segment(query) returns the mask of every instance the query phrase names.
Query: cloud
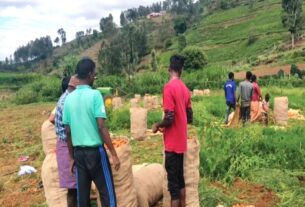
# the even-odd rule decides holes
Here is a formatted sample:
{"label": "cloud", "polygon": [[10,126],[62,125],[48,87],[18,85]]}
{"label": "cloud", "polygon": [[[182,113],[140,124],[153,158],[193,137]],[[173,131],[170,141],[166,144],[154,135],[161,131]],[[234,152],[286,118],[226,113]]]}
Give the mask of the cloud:
{"label": "cloud", "polygon": [[43,36],[50,35],[53,41],[56,38],[58,29],[63,27],[66,32],[68,41],[73,40],[77,31],[85,30],[88,28],[99,29],[99,20],[103,17],[107,17],[111,12],[114,17],[114,21],[119,25],[119,16],[121,11],[130,8],[137,7],[141,5],[149,5],[159,0],[113,0],[109,1],[99,0],[54,0],[50,1],[46,0],[0,0],[0,60],[3,60],[15,51],[18,46],[24,45],[31,40]]}

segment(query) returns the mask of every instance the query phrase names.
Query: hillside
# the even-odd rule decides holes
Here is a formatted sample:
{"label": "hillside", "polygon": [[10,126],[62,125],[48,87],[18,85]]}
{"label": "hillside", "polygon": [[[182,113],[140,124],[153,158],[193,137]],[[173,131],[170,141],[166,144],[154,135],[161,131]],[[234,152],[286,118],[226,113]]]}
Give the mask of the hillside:
{"label": "hillside", "polygon": [[[282,9],[281,4],[281,0],[263,0],[255,3],[252,8],[244,3],[233,8],[212,10],[206,11],[202,14],[199,22],[189,22],[185,35],[188,46],[196,46],[202,49],[206,54],[209,68],[221,66],[227,70],[234,71],[259,70],[265,68],[281,66],[287,68],[291,64],[305,63],[305,39],[298,40],[294,49],[290,49],[290,35],[286,28],[283,27],[281,20]],[[178,39],[174,31],[174,23],[175,15],[168,12],[164,16],[150,19],[143,18],[135,22],[135,24],[146,24],[148,29],[149,48],[148,55],[141,59],[136,69],[142,73],[149,69],[151,60],[150,50],[156,48],[160,69],[168,66],[168,60],[171,55],[178,52]],[[52,71],[62,70],[66,56],[72,55],[77,57],[88,56],[92,58],[97,64],[99,69],[102,68],[98,61],[101,44],[104,40],[104,35],[100,33],[95,37],[92,35],[84,36],[80,45],[75,39],[63,46],[54,48],[53,55],[46,60],[40,62],[34,66],[31,66],[31,71],[35,70],[39,72],[55,74]],[[166,48],[166,41],[172,42],[172,45]],[[21,68],[28,68],[26,65]],[[110,36],[105,42],[109,41]],[[264,75],[269,72],[263,72]]]}
{"label": "hillside", "polygon": [[[266,0],[256,3],[252,9],[246,5],[226,10],[221,10],[215,11],[210,14],[203,17],[199,24],[193,26],[185,33],[188,46],[198,46],[206,53],[209,65],[221,65],[226,67],[231,70],[237,71],[249,69],[262,65],[280,65],[304,62],[304,40],[297,42],[295,49],[289,50],[290,40],[290,36],[286,28],[282,27],[281,16],[282,9],[280,0]],[[177,39],[169,50],[161,53],[161,62],[166,65],[169,55],[176,52],[177,44]]]}

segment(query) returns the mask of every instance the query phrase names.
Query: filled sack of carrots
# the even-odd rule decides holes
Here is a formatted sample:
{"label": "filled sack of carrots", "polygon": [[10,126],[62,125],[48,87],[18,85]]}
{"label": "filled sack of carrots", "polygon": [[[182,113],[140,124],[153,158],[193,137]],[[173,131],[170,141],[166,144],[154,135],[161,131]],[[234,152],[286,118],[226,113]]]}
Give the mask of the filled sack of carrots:
{"label": "filled sack of carrots", "polygon": [[286,126],[288,122],[288,107],[289,103],[288,102],[288,98],[286,97],[276,97],[274,100],[274,116],[276,124],[282,125]]}
{"label": "filled sack of carrots", "polygon": [[122,107],[123,106],[123,102],[121,97],[114,97],[112,100],[112,106],[114,110]]}
{"label": "filled sack of carrots", "polygon": [[[199,171],[200,161],[199,155],[200,149],[200,144],[197,138],[188,138],[187,143],[187,151],[184,155],[184,177],[185,181],[186,197],[186,207],[198,207],[200,206],[199,201],[199,190],[198,192],[200,177]],[[170,200],[171,202],[170,194],[168,190],[168,185],[166,172],[165,174],[163,184],[163,207],[170,207]]]}
{"label": "filled sack of carrots", "polygon": [[[137,196],[136,191],[134,185],[132,170],[132,158],[131,147],[128,138],[124,137],[117,137],[112,139],[113,146],[114,146],[121,164],[120,163],[120,168],[117,172],[114,168],[112,170],[115,189],[117,201],[117,207],[137,207]],[[106,148],[110,163],[112,164],[112,158],[108,149]]]}
{"label": "filled sack of carrots", "polygon": [[151,165],[141,166],[136,170],[134,172],[134,182],[135,188],[137,193],[138,207],[148,207],[152,206],[159,201],[162,197],[163,191],[162,187],[163,179],[165,172],[163,166],[160,164],[149,164]]}

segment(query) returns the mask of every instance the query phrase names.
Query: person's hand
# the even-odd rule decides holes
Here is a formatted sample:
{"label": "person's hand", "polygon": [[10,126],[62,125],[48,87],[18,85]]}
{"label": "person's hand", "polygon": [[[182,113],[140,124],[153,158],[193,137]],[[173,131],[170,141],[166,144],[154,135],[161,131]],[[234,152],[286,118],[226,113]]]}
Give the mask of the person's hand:
{"label": "person's hand", "polygon": [[75,162],[73,158],[70,162],[70,171],[73,176],[74,172]]}
{"label": "person's hand", "polygon": [[158,131],[162,133],[164,132],[164,128],[159,127],[159,130]]}
{"label": "person's hand", "polygon": [[120,167],[120,161],[117,155],[113,156],[112,155],[113,164],[116,171],[118,171]]}
{"label": "person's hand", "polygon": [[158,124],[154,124],[152,127],[152,131],[153,133],[157,133],[159,130],[159,125]]}

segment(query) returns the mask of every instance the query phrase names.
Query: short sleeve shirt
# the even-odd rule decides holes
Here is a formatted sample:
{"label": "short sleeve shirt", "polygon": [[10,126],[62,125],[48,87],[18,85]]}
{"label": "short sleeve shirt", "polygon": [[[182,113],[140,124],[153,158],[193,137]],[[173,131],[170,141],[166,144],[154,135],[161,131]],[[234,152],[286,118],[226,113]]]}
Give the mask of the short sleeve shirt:
{"label": "short sleeve shirt", "polygon": [[73,92],[68,95],[66,99],[64,104],[63,115],[63,125],[69,125],[71,130],[73,146],[92,147],[98,146],[103,144],[102,138],[100,135],[96,118],[106,118],[106,112],[102,96],[99,91],[93,90],[90,86],[86,85],[79,85]]}
{"label": "short sleeve shirt", "polygon": [[226,102],[233,104],[235,104],[236,100],[235,101],[235,96],[234,96],[236,89],[236,85],[234,81],[233,80],[229,80],[225,83],[224,88],[224,89],[226,97]]}
{"label": "short sleeve shirt", "polygon": [[173,79],[167,83],[164,87],[163,92],[163,108],[165,112],[168,111],[174,112],[175,116],[174,121],[170,127],[164,129],[164,139],[165,151],[178,153],[182,153],[186,152],[187,148],[187,108],[191,108],[191,97],[190,92],[183,82],[179,79]]}

